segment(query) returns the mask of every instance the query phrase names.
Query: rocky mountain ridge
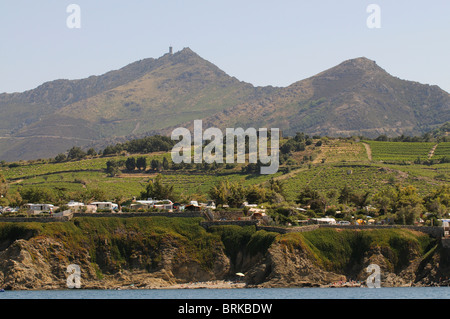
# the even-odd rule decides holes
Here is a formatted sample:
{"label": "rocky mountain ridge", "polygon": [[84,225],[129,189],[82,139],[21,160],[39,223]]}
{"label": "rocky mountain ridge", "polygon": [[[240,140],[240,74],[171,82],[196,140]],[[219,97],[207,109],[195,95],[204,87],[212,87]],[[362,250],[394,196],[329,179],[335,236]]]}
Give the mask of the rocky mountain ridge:
{"label": "rocky mountain ridge", "polygon": [[172,54],[168,53],[156,59],[150,58],[132,63],[120,69],[100,75],[77,80],[57,80],[45,83],[34,89],[22,93],[0,94],[0,159],[8,161],[24,159],[50,158],[75,146],[93,146],[100,147],[115,140],[121,141],[151,134],[169,134],[173,128],[181,126],[189,127],[195,119],[203,119],[206,126],[223,128],[230,127],[277,127],[286,135],[301,133],[337,136],[364,135],[372,138],[381,134],[394,135],[418,135],[431,130],[450,120],[450,95],[438,87],[399,79],[390,75],[373,61],[363,57],[351,59],[307,79],[301,80],[286,87],[257,87],[232,77],[188,48]]}

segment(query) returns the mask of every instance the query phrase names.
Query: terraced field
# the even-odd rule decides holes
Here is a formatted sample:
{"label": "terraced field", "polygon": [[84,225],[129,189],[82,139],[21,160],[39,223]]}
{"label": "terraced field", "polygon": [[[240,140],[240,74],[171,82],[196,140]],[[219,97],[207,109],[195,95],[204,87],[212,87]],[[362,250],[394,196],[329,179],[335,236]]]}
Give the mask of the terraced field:
{"label": "terraced field", "polygon": [[432,158],[435,159],[440,159],[444,157],[450,158],[450,142],[441,142],[443,143],[439,143],[436,148],[434,154]]}
{"label": "terraced field", "polygon": [[[418,165],[413,162],[419,157],[423,160],[428,159],[428,153],[436,143],[377,142],[369,141],[363,143],[344,139],[331,139],[321,146],[308,146],[304,152],[294,153],[280,168],[279,172],[274,175],[262,175],[242,174],[240,166],[229,169],[224,168],[214,171],[205,171],[194,169],[170,170],[161,172],[164,176],[163,183],[170,183],[178,194],[186,196],[194,195],[206,197],[212,186],[224,179],[240,183],[245,186],[255,184],[266,184],[272,177],[283,181],[286,199],[290,201],[296,200],[300,191],[306,186],[324,193],[338,192],[346,185],[363,192],[367,191],[374,192],[393,184],[412,185],[422,194],[433,188],[450,181],[450,163],[427,165]],[[68,194],[75,194],[89,190],[101,190],[112,199],[118,196],[129,198],[140,195],[149,181],[158,174],[150,169],[145,172],[136,171],[132,172],[122,171],[120,175],[111,178],[105,171],[107,160],[123,161],[127,159],[125,155],[109,157],[98,157],[60,163],[45,161],[36,161],[5,164],[0,168],[1,172],[8,181],[10,190],[14,191],[26,187],[44,187]],[[450,142],[438,144],[432,159],[450,156]],[[149,165],[152,159],[162,160],[163,156],[170,157],[169,153],[158,152],[144,155],[136,154],[131,156],[145,156]],[[372,161],[370,161],[364,143],[369,144]],[[289,164],[289,174],[282,174]],[[312,159],[303,161],[304,156]]]}
{"label": "terraced field", "polygon": [[380,161],[389,163],[412,162],[419,158],[422,160],[426,160],[428,157],[428,155],[436,143],[430,142],[395,142],[373,141],[367,141],[367,144],[369,144],[371,149],[373,161]]}
{"label": "terraced field", "polygon": [[[105,172],[106,162],[110,160],[117,161],[126,160],[128,156],[115,156],[111,157],[101,157],[61,163],[51,163],[44,161],[38,161],[20,164],[11,168],[3,167],[0,171],[8,181],[10,190],[16,190],[22,187],[46,187],[66,193],[75,193],[84,191],[88,189],[101,189],[112,198],[119,196],[130,198],[138,196],[150,179],[154,178],[158,173],[148,169],[144,172],[135,171],[130,173],[126,171],[115,177],[111,177]],[[282,174],[281,172],[271,175],[261,175],[241,174],[239,167],[232,169],[223,169],[216,172],[206,172],[191,170],[161,172],[164,176],[163,182],[172,184],[176,192],[186,195],[197,194],[207,194],[210,188],[222,179],[227,179],[231,181],[236,181],[244,185],[259,184],[267,181]],[[152,159],[157,159],[161,161],[164,156],[170,157],[170,153],[154,153],[141,155],[132,155],[136,157],[144,156],[147,160],[148,166]]]}
{"label": "terraced field", "polygon": [[375,191],[387,186],[389,183],[393,183],[399,181],[408,175],[402,174],[395,170],[376,166],[361,164],[342,164],[340,165],[329,165],[317,166],[306,169],[295,176],[285,181],[285,189],[288,200],[295,200],[302,189],[306,187],[317,190],[326,194],[331,191],[340,191],[345,185],[354,187],[356,184],[361,192],[366,191]]}
{"label": "terraced field", "polygon": [[368,156],[365,148],[363,143],[351,141],[336,139],[337,140],[332,140],[324,144],[320,147],[320,151],[317,155],[317,157],[314,162],[319,163],[324,159],[327,163],[334,162],[345,162],[366,161],[368,160]]}

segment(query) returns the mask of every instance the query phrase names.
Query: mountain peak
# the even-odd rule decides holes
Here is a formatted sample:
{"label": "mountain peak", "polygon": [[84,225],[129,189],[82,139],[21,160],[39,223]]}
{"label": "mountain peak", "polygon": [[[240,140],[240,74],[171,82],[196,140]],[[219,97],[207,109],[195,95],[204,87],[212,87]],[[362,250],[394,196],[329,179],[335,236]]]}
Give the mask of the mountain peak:
{"label": "mountain peak", "polygon": [[365,57],[357,57],[359,58],[350,59],[345,61],[338,65],[344,67],[349,68],[353,68],[362,69],[367,71],[374,70],[384,70],[377,65],[376,62]]}
{"label": "mountain peak", "polygon": [[344,61],[338,65],[324,72],[325,73],[331,72],[341,74],[353,75],[358,74],[361,76],[365,76],[384,75],[389,75],[384,69],[379,66],[376,62],[365,57],[360,57],[351,59]]}
{"label": "mountain peak", "polygon": [[184,48],[178,52],[180,54],[191,55],[195,54],[193,55],[197,55],[193,50],[188,47],[186,47]]}
{"label": "mountain peak", "polygon": [[322,80],[338,80],[346,82],[348,84],[348,80],[355,84],[362,81],[366,78],[372,79],[379,76],[384,77],[385,75],[389,75],[385,70],[376,64],[376,62],[365,57],[359,57],[357,58],[351,59],[344,61],[336,66],[333,67],[318,74],[312,78],[316,82]]}
{"label": "mountain peak", "polygon": [[173,57],[191,58],[192,57],[199,58],[200,56],[191,49],[188,47],[186,47],[181,50],[177,52],[173,53]]}
{"label": "mountain peak", "polygon": [[202,62],[206,62],[206,61],[191,49],[188,47],[186,47],[181,50],[176,52],[175,51],[172,55],[170,52],[164,55],[161,60],[166,62],[173,63],[180,63],[192,65],[197,64]]}

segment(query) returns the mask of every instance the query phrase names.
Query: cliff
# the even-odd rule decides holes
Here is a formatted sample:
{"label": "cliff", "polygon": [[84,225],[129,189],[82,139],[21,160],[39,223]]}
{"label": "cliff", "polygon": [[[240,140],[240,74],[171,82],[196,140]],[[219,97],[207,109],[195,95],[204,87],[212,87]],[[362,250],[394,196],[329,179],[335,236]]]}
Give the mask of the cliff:
{"label": "cliff", "polygon": [[0,223],[0,287],[6,289],[67,289],[67,266],[74,263],[80,266],[82,288],[100,289],[115,288],[162,288],[190,282],[234,279],[236,272],[244,272],[247,287],[305,287],[326,285],[338,281],[357,280],[364,283],[369,274],[364,269],[373,262],[381,267],[381,286],[430,285],[446,283],[445,278],[450,271],[449,254],[436,240],[423,233],[403,229],[369,230],[365,231],[326,229],[318,229],[310,232],[281,234],[258,230],[253,226],[216,226],[206,230],[199,225],[200,218],[137,217],[133,218],[83,218],[63,223]]}
{"label": "cliff", "polygon": [[448,263],[442,261],[443,249],[436,240],[425,234],[414,231],[401,229],[371,230],[358,231],[354,230],[319,229],[306,233],[290,233],[278,237],[261,260],[248,271],[248,285],[263,287],[297,287],[324,286],[341,281],[354,281],[365,284],[369,274],[366,269],[369,265],[374,264],[380,266],[381,287],[435,285],[439,279],[448,275],[449,271],[444,269]]}
{"label": "cliff", "polygon": [[199,224],[200,218],[136,217],[138,218],[76,218],[73,222],[59,223],[1,223],[0,231],[0,287],[7,289],[67,289],[67,268],[71,263],[80,266],[82,288],[113,288],[131,286],[139,288],[152,288],[163,287],[182,282],[215,280],[223,278],[229,272],[230,262],[224,251],[223,246],[218,236],[206,232]]}

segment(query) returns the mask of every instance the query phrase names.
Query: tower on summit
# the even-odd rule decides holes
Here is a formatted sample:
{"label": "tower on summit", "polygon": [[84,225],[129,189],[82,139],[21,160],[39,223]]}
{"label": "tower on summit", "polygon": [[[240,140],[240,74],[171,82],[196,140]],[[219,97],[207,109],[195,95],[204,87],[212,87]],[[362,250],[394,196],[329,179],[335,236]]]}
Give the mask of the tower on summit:
{"label": "tower on summit", "polygon": [[169,54],[173,54],[173,50],[172,46],[169,46]]}

